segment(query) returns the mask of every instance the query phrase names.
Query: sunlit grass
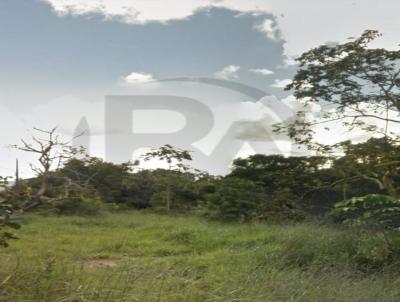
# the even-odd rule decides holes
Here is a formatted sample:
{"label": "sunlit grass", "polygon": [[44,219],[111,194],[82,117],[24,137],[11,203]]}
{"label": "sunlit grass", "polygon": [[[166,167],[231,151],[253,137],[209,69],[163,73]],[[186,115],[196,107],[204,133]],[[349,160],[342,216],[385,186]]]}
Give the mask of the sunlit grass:
{"label": "sunlit grass", "polygon": [[[20,240],[12,242],[11,247],[0,251],[0,301],[108,301],[292,301],[334,301],[353,302],[400,301],[400,277],[394,263],[389,266],[379,265],[379,260],[365,253],[364,239],[355,234],[337,228],[312,224],[280,225],[269,226],[260,224],[239,225],[215,223],[195,217],[168,216],[139,212],[129,212],[95,217],[29,217],[19,233]],[[367,242],[373,246],[381,244],[378,237],[376,242]]]}

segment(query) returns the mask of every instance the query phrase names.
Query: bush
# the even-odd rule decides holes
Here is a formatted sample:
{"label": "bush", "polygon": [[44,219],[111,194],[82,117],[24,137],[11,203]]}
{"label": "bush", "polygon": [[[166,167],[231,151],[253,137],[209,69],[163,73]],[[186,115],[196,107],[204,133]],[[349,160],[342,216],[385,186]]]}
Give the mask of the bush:
{"label": "bush", "polygon": [[361,197],[355,197],[336,204],[334,209],[331,214],[335,220],[352,226],[366,226],[384,229],[396,229],[400,227],[400,200],[390,196],[377,194],[371,194]]}
{"label": "bush", "polygon": [[276,220],[299,218],[300,216],[296,209],[288,204],[287,201],[267,194],[265,192],[261,186],[254,182],[240,178],[229,177],[218,181],[215,185],[214,192],[205,194],[203,204],[204,214],[209,217],[232,221],[243,222],[253,220],[261,220],[278,221]]}
{"label": "bush", "polygon": [[20,190],[15,190],[14,186],[11,186],[7,178],[0,177],[0,247],[9,247],[9,241],[17,238],[13,231],[20,228],[20,224],[12,216],[14,212],[18,211],[22,199],[27,195],[29,191],[25,188],[20,187]]}
{"label": "bush", "polygon": [[61,203],[55,206],[57,213],[61,215],[95,215],[99,213],[105,209],[104,204],[100,196],[96,191],[92,190],[86,190],[63,200]]}

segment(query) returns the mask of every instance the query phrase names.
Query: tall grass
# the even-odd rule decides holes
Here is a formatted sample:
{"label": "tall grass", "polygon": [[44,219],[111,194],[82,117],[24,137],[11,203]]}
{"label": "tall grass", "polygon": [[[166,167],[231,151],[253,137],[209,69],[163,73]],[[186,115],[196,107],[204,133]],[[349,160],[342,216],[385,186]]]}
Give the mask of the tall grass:
{"label": "tall grass", "polygon": [[20,240],[13,242],[10,248],[0,251],[0,302],[41,301],[55,302],[62,301],[133,301],[310,301],[373,302],[400,301],[400,279],[396,257],[387,250],[385,240],[379,236],[363,235],[334,227],[313,224],[279,225],[270,226],[258,224],[239,225],[214,223],[196,217],[166,216],[140,212],[129,212],[95,217],[50,217],[30,216],[20,232]]}

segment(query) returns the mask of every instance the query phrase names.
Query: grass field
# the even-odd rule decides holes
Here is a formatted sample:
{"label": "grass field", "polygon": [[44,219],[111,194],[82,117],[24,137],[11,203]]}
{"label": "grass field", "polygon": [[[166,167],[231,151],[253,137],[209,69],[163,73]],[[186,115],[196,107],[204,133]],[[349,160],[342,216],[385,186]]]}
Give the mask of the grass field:
{"label": "grass field", "polygon": [[396,302],[400,301],[400,277],[397,264],[381,267],[379,260],[385,257],[384,239],[379,237],[368,237],[331,227],[309,224],[267,226],[259,224],[247,225],[220,224],[194,217],[178,217],[136,212],[129,212],[95,217],[48,217],[30,216],[19,232],[20,240],[12,242],[10,248],[0,250],[0,302],[41,301],[55,302],[74,301],[202,301],[287,301]]}

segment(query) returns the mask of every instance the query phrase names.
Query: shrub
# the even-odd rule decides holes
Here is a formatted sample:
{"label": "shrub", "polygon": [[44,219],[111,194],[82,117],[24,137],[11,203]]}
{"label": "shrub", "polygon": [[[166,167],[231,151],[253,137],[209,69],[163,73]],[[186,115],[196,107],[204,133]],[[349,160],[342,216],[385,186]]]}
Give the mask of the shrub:
{"label": "shrub", "polygon": [[274,220],[291,219],[298,216],[298,212],[293,207],[289,206],[287,202],[273,196],[268,195],[261,186],[254,182],[240,178],[230,177],[218,181],[215,185],[214,192],[206,194],[204,196],[203,206],[205,215],[209,217],[222,219],[226,220],[243,222],[253,220]]}
{"label": "shrub", "polygon": [[105,209],[104,204],[99,194],[93,190],[87,189],[83,191],[73,195],[63,200],[62,202],[55,206],[57,213],[63,215],[95,215],[99,213]]}
{"label": "shrub", "polygon": [[0,176],[0,247],[9,247],[9,241],[13,239],[17,239],[17,237],[12,231],[20,228],[20,224],[16,218],[11,216],[16,212],[19,211],[21,202],[25,197],[29,195],[29,189],[21,186],[18,190],[13,186],[10,185],[8,179]]}
{"label": "shrub", "polygon": [[400,200],[390,196],[377,194],[371,194],[361,197],[355,197],[336,204],[334,209],[331,214],[336,220],[351,226],[366,226],[385,229],[396,229],[400,227]]}

